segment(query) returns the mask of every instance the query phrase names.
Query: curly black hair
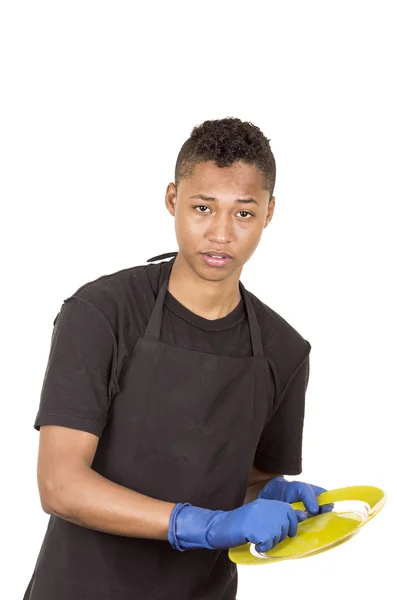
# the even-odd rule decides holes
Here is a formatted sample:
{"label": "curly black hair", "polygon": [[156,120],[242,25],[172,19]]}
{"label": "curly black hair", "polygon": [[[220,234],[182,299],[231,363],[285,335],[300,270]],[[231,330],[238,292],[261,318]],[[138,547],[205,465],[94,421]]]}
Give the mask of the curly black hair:
{"label": "curly black hair", "polygon": [[189,138],[185,141],[180,150],[176,161],[175,172],[175,185],[177,186],[182,179],[190,177],[197,162],[215,161],[219,168],[229,166],[238,161],[254,165],[263,173],[263,188],[270,191],[270,199],[273,194],[276,176],[276,163],[269,144],[270,139],[266,138],[260,129],[250,122],[244,122],[237,118],[228,117],[221,119],[204,121],[202,124],[194,127]]}

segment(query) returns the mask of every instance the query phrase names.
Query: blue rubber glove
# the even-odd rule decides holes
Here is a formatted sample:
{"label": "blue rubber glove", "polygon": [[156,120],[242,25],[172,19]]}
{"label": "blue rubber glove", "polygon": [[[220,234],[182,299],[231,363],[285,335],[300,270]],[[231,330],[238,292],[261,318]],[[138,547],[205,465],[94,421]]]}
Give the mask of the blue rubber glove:
{"label": "blue rubber glove", "polygon": [[294,502],[302,501],[310,515],[314,515],[321,514],[332,511],[333,504],[329,504],[319,507],[318,503],[317,496],[327,490],[317,486],[297,481],[289,482],[280,476],[276,476],[269,481],[259,493],[258,498],[262,499],[283,501],[290,504]]}
{"label": "blue rubber glove", "polygon": [[297,534],[298,522],[306,519],[306,513],[302,511],[296,511],[287,503],[274,500],[257,499],[236,509],[229,511],[203,509],[187,503],[177,503],[171,514],[168,533],[168,540],[173,548],[181,551],[200,548],[211,549],[228,549],[250,542],[255,543],[257,552],[266,552],[288,536],[293,537]]}

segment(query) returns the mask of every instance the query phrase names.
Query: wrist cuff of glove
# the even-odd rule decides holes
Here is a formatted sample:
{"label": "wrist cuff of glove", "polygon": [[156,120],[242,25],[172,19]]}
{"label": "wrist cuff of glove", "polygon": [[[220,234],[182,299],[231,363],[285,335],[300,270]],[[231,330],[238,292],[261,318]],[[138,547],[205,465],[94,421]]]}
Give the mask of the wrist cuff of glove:
{"label": "wrist cuff of glove", "polygon": [[261,491],[258,496],[258,498],[265,499],[282,500],[282,493],[285,488],[288,484],[284,477],[280,476],[276,476],[271,479],[266,484]]}
{"label": "wrist cuff of glove", "polygon": [[181,510],[186,506],[193,506],[188,503],[178,503],[174,508],[171,514],[169,525],[168,534],[168,540],[172,547],[172,548],[182,552],[186,550],[180,546],[176,532],[176,523],[177,517]]}

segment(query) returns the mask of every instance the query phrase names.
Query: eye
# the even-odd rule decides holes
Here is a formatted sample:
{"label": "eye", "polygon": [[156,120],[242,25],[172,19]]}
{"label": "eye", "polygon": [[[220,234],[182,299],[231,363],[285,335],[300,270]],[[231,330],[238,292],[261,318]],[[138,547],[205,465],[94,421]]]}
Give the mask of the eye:
{"label": "eye", "polygon": [[[241,215],[241,213],[246,213],[244,214],[251,216],[251,217],[255,216],[251,213],[247,211],[239,211]],[[246,217],[245,220],[247,220]]]}
{"label": "eye", "polygon": [[[195,205],[197,206],[193,206],[193,208],[194,210],[199,209],[204,209],[204,210],[200,210],[197,212],[205,213],[205,210],[210,208],[204,205]],[[243,211],[239,211],[240,214],[249,215],[249,217],[253,217],[255,216],[251,213],[247,211],[241,210]],[[243,217],[244,220],[247,220],[247,217]]]}
{"label": "eye", "polygon": [[[193,206],[193,208],[195,211],[197,207],[199,209],[204,208],[204,210],[197,211],[205,214],[205,209],[209,208],[209,206],[205,206],[204,204],[198,204],[197,206]],[[252,217],[256,216],[246,210],[239,210],[238,212],[241,214],[248,215],[251,217]],[[243,217],[243,220],[247,221],[247,217]]]}

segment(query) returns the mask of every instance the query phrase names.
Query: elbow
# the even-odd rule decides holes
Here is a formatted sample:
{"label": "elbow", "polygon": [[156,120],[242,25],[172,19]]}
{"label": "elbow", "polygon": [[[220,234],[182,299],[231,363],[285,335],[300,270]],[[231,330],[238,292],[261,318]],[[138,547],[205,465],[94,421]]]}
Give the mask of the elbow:
{"label": "elbow", "polygon": [[39,493],[42,510],[47,514],[52,515],[63,516],[65,511],[63,507],[68,503],[66,499],[68,486],[63,482],[52,480],[42,479],[39,483]]}
{"label": "elbow", "polygon": [[39,485],[40,500],[43,511],[47,514],[58,516],[67,520],[74,519],[79,519],[80,515],[80,508],[78,499],[80,495],[79,493],[82,484],[81,479],[77,473],[64,472],[62,478],[60,472],[57,478],[49,479],[43,478]]}
{"label": "elbow", "polygon": [[42,510],[47,514],[50,515],[54,514],[54,513],[49,504],[47,504],[40,496],[41,506]]}
{"label": "elbow", "polygon": [[46,514],[51,515],[55,514],[59,509],[59,501],[58,501],[54,486],[47,482],[39,482],[39,494],[42,511],[43,510]]}

